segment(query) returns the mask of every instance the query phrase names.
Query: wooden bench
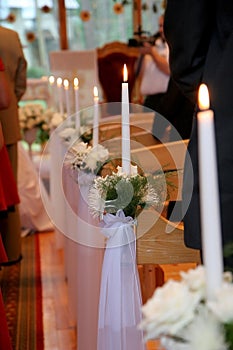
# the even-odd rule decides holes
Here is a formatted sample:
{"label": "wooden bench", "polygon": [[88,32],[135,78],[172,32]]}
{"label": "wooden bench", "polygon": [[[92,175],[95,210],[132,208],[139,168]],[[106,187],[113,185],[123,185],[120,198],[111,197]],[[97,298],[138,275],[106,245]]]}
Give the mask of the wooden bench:
{"label": "wooden bench", "polygon": [[[156,287],[164,283],[164,274],[161,265],[166,264],[177,264],[192,263],[195,265],[200,263],[200,255],[198,250],[187,248],[184,243],[184,235],[183,222],[177,223],[170,221],[160,213],[153,209],[149,209],[142,212],[138,217],[137,236],[137,240],[136,244],[137,250],[137,261],[139,268],[140,279],[142,288],[143,301],[145,302],[152,294]],[[188,140],[157,145],[136,150],[132,150],[132,159],[136,160],[145,171],[155,170],[166,165],[166,169],[174,171],[174,177],[171,179],[176,185],[170,194],[170,199],[177,201],[181,200],[181,196],[183,177],[183,169]],[[154,157],[156,161],[152,161],[151,157]]]}
{"label": "wooden bench", "polygon": [[[139,149],[144,147],[158,144],[158,142],[153,136],[151,132],[155,114],[154,112],[142,113],[130,113],[130,131],[131,145],[131,149]],[[113,154],[119,158],[121,154],[121,132],[122,128],[121,121],[121,116],[117,115],[100,119],[99,124],[99,134],[100,142],[104,144],[111,154]]]}
{"label": "wooden bench", "polygon": [[[152,295],[156,287],[164,283],[164,275],[161,265],[168,264],[178,264],[191,263],[195,265],[200,263],[200,256],[199,251],[187,248],[184,243],[184,234],[183,223],[175,223],[166,219],[166,208],[160,213],[153,209],[149,209],[142,212],[138,217],[137,236],[137,260],[142,290],[143,303]],[[140,117],[140,113],[132,118],[131,129],[131,160],[137,164],[145,173],[151,173],[161,169],[172,173],[170,180],[174,185],[169,193],[169,200],[177,202],[182,200],[183,167],[187,150],[188,140],[160,144],[156,144],[155,140],[149,137],[153,137],[150,132],[153,120],[153,116],[149,116],[147,125],[142,123],[147,119]],[[112,153],[117,153],[121,147],[121,128],[119,116],[111,118],[111,122],[106,117],[106,123],[100,124],[100,130],[104,130],[108,139],[106,145],[111,148]],[[140,142],[134,143],[135,140]]]}

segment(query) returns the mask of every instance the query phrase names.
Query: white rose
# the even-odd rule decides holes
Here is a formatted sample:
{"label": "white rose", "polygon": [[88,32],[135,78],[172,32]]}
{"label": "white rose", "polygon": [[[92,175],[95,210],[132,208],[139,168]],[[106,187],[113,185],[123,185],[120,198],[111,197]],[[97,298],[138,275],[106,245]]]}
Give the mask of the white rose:
{"label": "white rose", "polygon": [[166,334],[174,335],[186,325],[194,319],[194,312],[199,300],[196,295],[191,293],[186,284],[171,280],[162,287],[156,289],[151,299],[142,307],[142,311],[145,318],[140,325],[146,332],[146,339],[152,339],[157,338],[161,335]]}
{"label": "white rose", "polygon": [[59,136],[62,138],[66,139],[75,133],[75,129],[68,127],[70,128],[66,128],[59,133]]}
{"label": "white rose", "polygon": [[63,119],[62,115],[59,113],[54,113],[53,118],[52,116],[51,122],[52,126],[56,127],[57,126],[61,123],[62,123]]}
{"label": "white rose", "polygon": [[187,285],[190,290],[191,291],[199,294],[200,299],[204,299],[206,295],[206,287],[205,270],[204,266],[200,265],[197,268],[188,270],[187,272],[181,271],[180,274],[182,278],[182,281]]}
{"label": "white rose", "polygon": [[103,146],[99,144],[94,148],[93,148],[91,152],[98,154],[96,156],[97,160],[98,159],[101,161],[103,161],[107,159],[109,155],[109,153],[107,149]]}
{"label": "white rose", "polygon": [[194,320],[181,334],[182,337],[188,341],[189,346],[189,350],[227,350],[228,348],[225,343],[225,339],[223,330],[221,325],[213,315],[208,310],[205,305],[199,305],[196,316]]}
{"label": "white rose", "polygon": [[76,145],[75,146],[76,150],[81,153],[89,151],[88,152],[91,150],[91,147],[87,145],[89,144],[84,142],[80,142]]}
{"label": "white rose", "polygon": [[98,157],[97,153],[96,153],[93,152],[88,154],[84,161],[85,161],[87,169],[88,168],[92,170],[90,171],[94,171],[96,169],[97,165]]}
{"label": "white rose", "polygon": [[35,125],[35,120],[31,118],[30,117],[27,121],[27,128],[30,129],[34,127]]}
{"label": "white rose", "polygon": [[207,302],[207,306],[216,316],[220,321],[225,323],[233,321],[233,285],[228,283],[223,283],[220,289],[217,291],[215,300],[213,301],[209,301]]}

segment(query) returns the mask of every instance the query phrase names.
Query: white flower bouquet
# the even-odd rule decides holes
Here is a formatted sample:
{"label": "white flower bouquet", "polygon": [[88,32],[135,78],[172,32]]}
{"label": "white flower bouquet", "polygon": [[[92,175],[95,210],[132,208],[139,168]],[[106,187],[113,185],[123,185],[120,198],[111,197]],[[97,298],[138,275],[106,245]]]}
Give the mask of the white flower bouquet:
{"label": "white flower bouquet", "polygon": [[147,205],[150,205],[158,207],[164,202],[165,184],[164,176],[157,178],[157,186],[154,186],[155,182],[153,184],[150,180],[150,176],[141,175],[137,173],[137,166],[131,166],[131,175],[122,174],[122,168],[118,166],[118,171],[104,177],[99,177],[95,179],[93,185],[90,189],[89,196],[89,207],[91,212],[94,217],[101,217],[105,213],[116,214],[119,210],[123,210],[125,216],[136,217],[141,210]]}
{"label": "white flower bouquet", "polygon": [[101,168],[104,162],[106,162],[109,157],[109,153],[106,148],[99,144],[95,147],[88,146],[88,143],[80,142],[75,142],[68,150],[65,160],[65,164],[71,166],[72,170],[73,169],[79,170],[86,173],[90,173],[97,174]]}
{"label": "white flower bouquet", "polygon": [[35,141],[39,143],[45,143],[49,138],[51,128],[58,126],[60,122],[65,119],[57,113],[58,116],[54,113],[52,109],[46,109],[39,103],[28,103],[19,108],[19,119],[20,127],[23,133],[33,129],[37,129],[37,132]]}
{"label": "white flower bouquet", "polygon": [[161,287],[158,287],[151,298],[142,307],[143,319],[139,326],[140,329],[144,331],[145,340],[152,339],[160,339],[162,345],[166,350],[233,350],[233,292],[232,275],[230,272],[224,273],[222,287],[217,293],[214,300],[207,300],[206,295],[205,268],[200,265],[196,269],[192,269],[187,272],[181,272],[181,281],[176,281],[170,280]]}
{"label": "white flower bouquet", "polygon": [[38,103],[37,104],[33,103],[29,103],[19,108],[19,118],[20,126],[23,131],[38,127],[44,122],[43,113],[44,115],[44,109],[42,105]]}

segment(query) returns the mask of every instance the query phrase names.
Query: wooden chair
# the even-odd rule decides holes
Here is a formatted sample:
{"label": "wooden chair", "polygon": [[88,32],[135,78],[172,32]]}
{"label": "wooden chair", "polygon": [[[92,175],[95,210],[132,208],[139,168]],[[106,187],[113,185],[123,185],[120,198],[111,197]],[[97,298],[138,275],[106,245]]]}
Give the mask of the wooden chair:
{"label": "wooden chair", "polygon": [[138,48],[130,47],[125,43],[117,41],[113,41],[115,42],[108,43],[102,47],[97,49],[98,71],[99,77],[99,81],[102,87],[103,91],[104,102],[121,102],[121,86],[123,79],[123,67],[126,63],[128,72],[129,95],[130,103],[134,97],[132,95],[134,87],[136,77],[134,72],[135,68],[135,64],[139,56],[139,52]]}

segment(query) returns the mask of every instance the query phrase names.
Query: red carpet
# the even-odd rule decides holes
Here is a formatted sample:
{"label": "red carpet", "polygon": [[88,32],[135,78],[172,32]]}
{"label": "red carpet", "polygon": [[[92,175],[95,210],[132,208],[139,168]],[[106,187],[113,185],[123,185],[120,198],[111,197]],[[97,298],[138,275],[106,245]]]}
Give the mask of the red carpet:
{"label": "red carpet", "polygon": [[3,268],[0,274],[0,280],[10,334],[13,346],[13,350],[44,350],[43,326],[42,303],[42,291],[41,278],[40,259],[39,236],[35,234],[29,236],[22,238],[22,252],[23,258],[21,262],[15,265]]}

